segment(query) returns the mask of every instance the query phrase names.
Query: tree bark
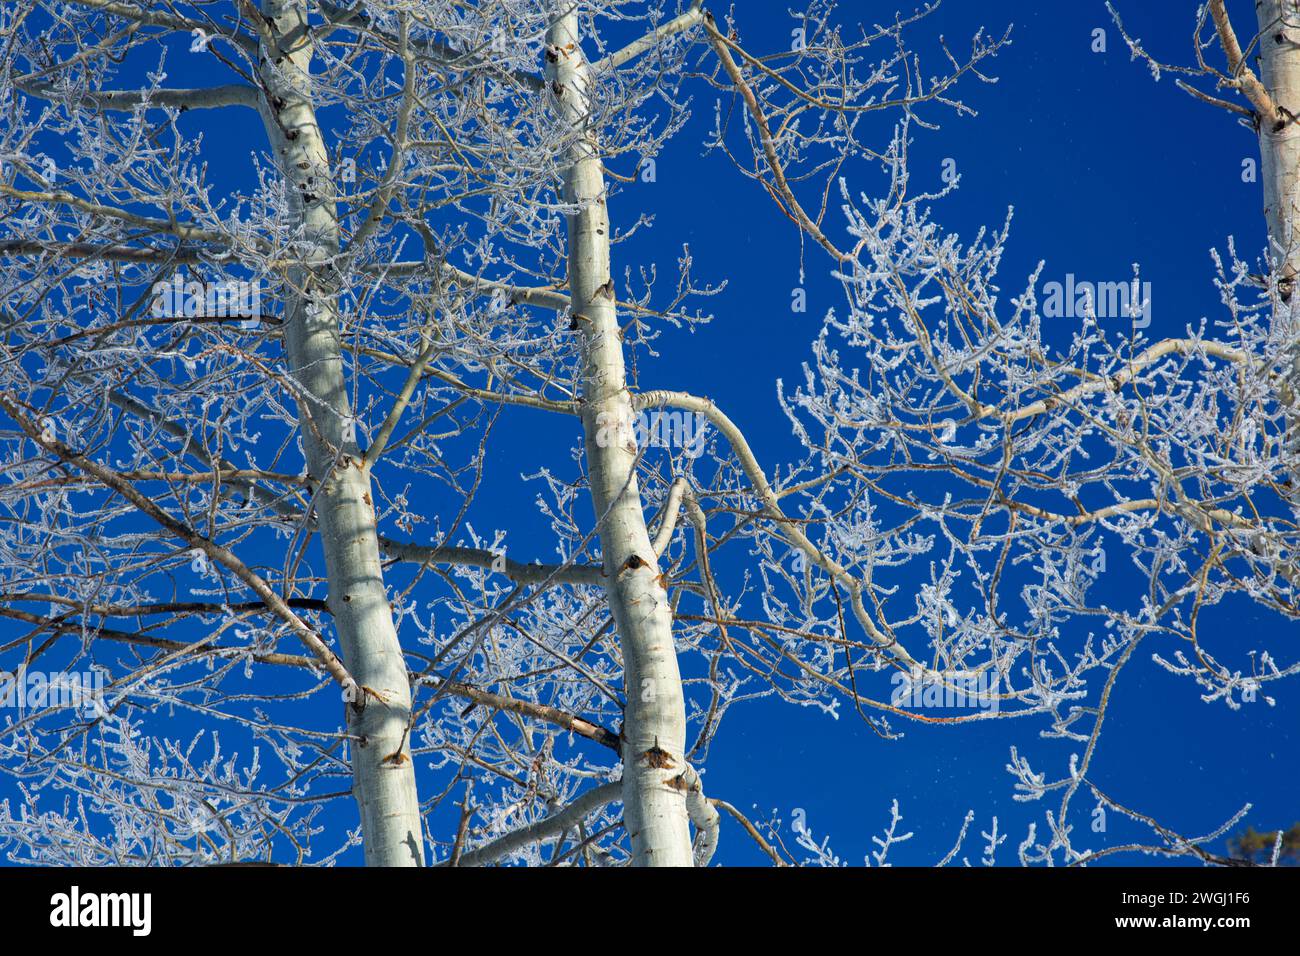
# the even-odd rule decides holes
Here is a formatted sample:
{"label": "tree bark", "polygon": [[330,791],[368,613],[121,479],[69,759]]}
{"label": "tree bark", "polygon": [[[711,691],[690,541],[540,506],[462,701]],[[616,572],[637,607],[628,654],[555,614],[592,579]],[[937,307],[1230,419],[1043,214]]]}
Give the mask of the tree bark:
{"label": "tree bark", "polygon": [[1262,80],[1274,107],[1274,115],[1259,117],[1259,133],[1266,216],[1273,258],[1283,293],[1288,299],[1300,272],[1300,190],[1300,84],[1300,14],[1293,0],[1256,0],[1260,32],[1259,50]]}
{"label": "tree bark", "polygon": [[590,68],[581,50],[578,19],[572,0],[560,0],[547,36],[546,66],[547,92],[570,134],[577,134],[564,159],[564,200],[578,207],[568,218],[568,276],[573,324],[581,340],[582,418],[590,482],[604,564],[606,594],[620,638],[624,666],[626,702],[622,735],[624,814],[635,866],[693,866],[692,849],[682,776],[685,771],[685,709],[666,590],[660,582],[657,556],[648,534],[636,474],[635,415],[627,382],[610,267],[610,238],[604,181],[594,132],[590,127]]}
{"label": "tree bark", "polygon": [[302,0],[263,0],[262,46],[258,73],[262,91],[260,110],[279,167],[285,179],[291,216],[303,232],[304,264],[289,271],[286,292],[285,341],[291,372],[301,391],[298,400],[300,428],[308,469],[318,488],[315,506],[319,533],[325,557],[331,610],[344,662],[361,690],[347,705],[354,792],[359,806],[367,866],[420,866],[424,861],[420,812],[408,742],[412,694],[383,579],[369,473],[348,423],[352,420],[341,352],[337,293],[328,262],[341,248],[335,187],[312,96],[311,58],[306,5]]}

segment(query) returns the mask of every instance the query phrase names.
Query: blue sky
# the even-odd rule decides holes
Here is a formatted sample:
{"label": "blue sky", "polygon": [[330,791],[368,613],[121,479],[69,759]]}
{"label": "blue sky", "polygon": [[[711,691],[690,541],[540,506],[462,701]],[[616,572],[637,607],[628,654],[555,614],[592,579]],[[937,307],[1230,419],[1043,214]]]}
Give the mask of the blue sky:
{"label": "blue sky", "polygon": [[[1007,295],[1018,292],[1041,259],[1046,277],[1125,278],[1136,261],[1152,287],[1152,338],[1182,334],[1188,324],[1219,317],[1210,253],[1234,236],[1243,255],[1253,260],[1265,243],[1260,186],[1242,181],[1242,161],[1259,155],[1253,135],[1228,115],[1201,104],[1132,60],[1102,3],[1041,4],[1027,0],[949,1],[914,34],[934,71],[933,38],[941,33],[957,51],[980,25],[997,34],[1013,23],[1013,44],[988,68],[997,85],[967,82],[960,97],[980,112],[974,118],[929,111],[940,131],[917,131],[912,165],[915,189],[940,189],[942,163],[952,158],[961,176],[959,191],[935,207],[938,220],[966,237],[1016,211],[1002,277]],[[1005,767],[1013,743],[1052,778],[1064,773],[1073,745],[1036,739],[1042,724],[1029,719],[948,727],[902,726],[903,740],[883,741],[845,707],[839,719],[770,700],[745,705],[729,716],[709,755],[708,791],[762,817],[774,811],[788,824],[799,807],[818,841],[825,836],[844,861],[859,865],[888,821],[894,797],[914,838],[894,851],[895,863],[931,864],[949,851],[968,809],[977,814],[962,855],[977,864],[992,815],[1009,837],[997,860],[1010,864],[1031,820],[1044,832],[1043,812],[1060,802],[1016,803]],[[764,464],[797,460],[800,449],[777,405],[775,382],[798,380],[825,310],[843,304],[825,257],[808,252],[808,312],[791,314],[791,291],[798,283],[799,236],[755,184],[740,177],[720,154],[704,156],[701,146],[712,120],[712,95],[699,89],[695,121],[658,160],[658,182],[638,185],[611,207],[615,216],[638,203],[655,214],[654,229],[615,251],[616,269],[639,254],[664,264],[688,241],[700,280],[728,279],[728,289],[706,303],[716,321],[693,332],[664,331],[657,360],[640,359],[641,388],[682,388],[712,397],[737,423]],[[1300,816],[1300,772],[1292,755],[1300,709],[1280,685],[1275,708],[1262,704],[1237,711],[1200,701],[1198,687],[1151,664],[1149,647],[1119,681],[1093,773],[1096,784],[1121,802],[1189,835],[1209,832],[1250,801],[1257,830],[1285,826]],[[1170,4],[1120,3],[1126,28],[1166,61],[1188,62],[1195,4],[1170,17]],[[767,3],[741,6],[737,19],[746,48],[764,52],[788,45],[790,22]],[[1297,625],[1251,607],[1235,605],[1215,611],[1216,628],[1253,638],[1270,628],[1294,638]],[[762,864],[765,858],[726,821],[718,864]],[[1124,599],[1125,560],[1112,551],[1099,589],[1118,606]],[[527,501],[531,485],[515,479],[502,450],[501,495]],[[1106,838],[1080,841],[1093,849],[1142,834],[1113,820]],[[536,431],[556,424],[538,413],[524,427],[537,448],[545,444]],[[1253,6],[1230,9],[1242,33],[1253,23]],[[1076,825],[1087,825],[1090,799],[1075,803]],[[1106,29],[1107,52],[1091,51],[1096,28]],[[841,19],[861,17],[857,3],[844,5]],[[1066,626],[1075,637],[1097,627],[1092,623]]]}
{"label": "blue sky", "polygon": [[[964,236],[1001,223],[1010,205],[1016,212],[1002,277],[1008,295],[1018,292],[1041,259],[1047,276],[1124,278],[1136,261],[1153,290],[1151,338],[1178,334],[1219,309],[1209,254],[1235,237],[1244,256],[1254,258],[1265,242],[1260,185],[1242,181],[1242,161],[1258,155],[1254,137],[1231,117],[1192,99],[1133,60],[1100,1],[1046,4],[1026,0],[950,0],[914,33],[932,71],[942,68],[931,39],[941,33],[959,51],[980,25],[997,34],[1014,23],[1013,44],[988,67],[998,84],[964,83],[958,95],[980,113],[972,118],[931,110],[938,132],[916,131],[912,169],[916,187],[939,189],[944,160],[955,160],[961,188],[935,208],[938,220]],[[884,741],[843,707],[840,719],[770,699],[743,705],[729,717],[711,750],[705,778],[708,791],[761,819],[774,812],[789,823],[797,808],[847,863],[859,864],[889,820],[890,801],[896,798],[912,839],[891,856],[895,863],[932,864],[950,849],[968,809],[977,815],[961,856],[977,863],[992,816],[1010,837],[998,860],[1010,865],[1027,827],[1057,803],[1016,804],[1005,765],[1013,743],[1051,776],[1060,775],[1075,745],[1036,739],[1043,724],[1033,718],[949,727],[897,724],[903,739]],[[680,388],[711,397],[744,429],[757,456],[769,467],[799,458],[800,448],[776,402],[776,380],[797,380],[826,310],[843,301],[824,255],[807,251],[808,311],[791,313],[791,291],[799,282],[799,237],[763,192],[718,154],[702,155],[715,93],[699,84],[695,119],[657,160],[657,181],[631,187],[611,208],[617,225],[629,225],[639,209],[655,213],[654,228],[615,249],[615,268],[653,260],[670,268],[683,243],[690,243],[699,280],[728,280],[727,290],[705,303],[716,320],[693,331],[664,330],[655,358],[638,358],[641,388]],[[1189,835],[1209,831],[1251,801],[1250,823],[1265,830],[1300,820],[1295,740],[1300,710],[1288,685],[1272,685],[1277,707],[1204,704],[1195,685],[1154,666],[1146,649],[1118,685],[1092,777],[1119,801]],[[529,508],[538,488],[521,477],[541,464],[562,464],[575,437],[571,422],[524,410],[504,415],[493,445],[493,466],[470,521],[481,531],[509,526],[513,546],[549,559],[545,520]],[[1159,57],[1188,63],[1196,5],[1119,0],[1126,26]],[[240,162],[263,145],[255,116],[226,110],[184,120]],[[1296,624],[1236,603],[1210,613],[1213,631],[1258,645],[1266,630],[1284,653]],[[738,23],[746,47],[760,53],[788,46],[790,28],[781,3],[739,4]],[[716,864],[761,864],[765,857],[726,819]],[[1118,603],[1126,599],[1124,561],[1114,553],[1099,588]],[[1141,833],[1116,821],[1113,831],[1083,843],[1096,848]],[[840,19],[887,15],[878,4],[846,3]],[[199,81],[191,64],[177,60],[171,72],[176,85]],[[1251,3],[1229,5],[1242,33],[1254,22]],[[329,812],[334,822],[347,823],[354,808],[340,801]],[[720,571],[743,571],[743,546]],[[1107,52],[1092,51],[1096,28],[1106,30]],[[1079,798],[1074,823],[1084,824],[1090,801]],[[1073,624],[1075,637],[1097,625]],[[0,798],[14,795],[0,776]]]}
{"label": "blue sky", "polygon": [[[1152,338],[1181,334],[1187,325],[1220,317],[1209,252],[1235,237],[1244,256],[1254,260],[1265,243],[1260,186],[1242,181],[1242,161],[1259,155],[1253,135],[1231,116],[1198,102],[1133,61],[1101,2],[1043,4],[1026,0],[948,1],[915,36],[943,35],[957,50],[980,25],[995,33],[1014,23],[1013,43],[989,68],[998,84],[965,83],[960,97],[980,112],[975,118],[926,113],[942,130],[916,133],[913,161],[914,188],[939,188],[943,160],[954,159],[961,176],[959,192],[936,206],[936,218],[966,237],[1016,211],[1002,277],[1007,295],[1015,294],[1041,258],[1047,277],[1125,278],[1136,261],[1152,287]],[[1011,743],[1034,756],[1036,768],[1059,776],[1075,745],[1035,740],[1041,726],[1031,719],[946,727],[906,726],[903,740],[884,742],[849,712],[836,722],[817,711],[761,701],[730,717],[711,752],[707,780],[711,791],[746,809],[777,810],[788,824],[794,808],[805,808],[810,828],[848,863],[859,864],[889,820],[889,802],[896,797],[912,840],[895,850],[897,863],[929,864],[948,852],[967,809],[977,814],[963,854],[976,864],[982,850],[978,836],[995,814],[1008,839],[998,861],[1010,865],[1027,825],[1059,802],[1015,803],[1005,766]],[[701,161],[689,131],[658,164],[678,195],[654,205],[656,238],[671,248],[679,236],[691,242],[701,277],[728,276],[731,285],[709,304],[718,318],[679,350],[666,335],[658,364],[642,367],[642,386],[705,389],[742,427],[762,460],[795,459],[798,447],[775,403],[775,379],[796,380],[824,311],[843,302],[823,257],[809,254],[808,313],[792,316],[787,305],[797,277],[798,238],[756,187],[733,173],[719,156]],[[1300,707],[1280,685],[1277,706],[1228,707],[1200,702],[1198,687],[1151,664],[1147,648],[1119,682],[1093,771],[1095,782],[1118,800],[1187,834],[1207,833],[1249,801],[1257,830],[1285,826],[1300,816],[1300,774],[1293,756]],[[1127,30],[1165,61],[1189,63],[1196,4],[1117,3]],[[1244,605],[1216,611],[1216,629],[1253,639],[1274,628],[1277,638],[1298,636],[1296,624]],[[789,30],[772,3],[738,13],[742,40],[754,50],[777,49]],[[722,863],[759,863],[762,859],[731,827],[716,859]],[[1125,561],[1112,551],[1099,589],[1122,600]],[[1253,5],[1229,5],[1240,33],[1253,33]],[[1096,848],[1138,833],[1113,822],[1107,838],[1081,842]],[[1107,30],[1107,53],[1092,52],[1095,28]],[[846,4],[840,16],[852,20],[864,5]]]}

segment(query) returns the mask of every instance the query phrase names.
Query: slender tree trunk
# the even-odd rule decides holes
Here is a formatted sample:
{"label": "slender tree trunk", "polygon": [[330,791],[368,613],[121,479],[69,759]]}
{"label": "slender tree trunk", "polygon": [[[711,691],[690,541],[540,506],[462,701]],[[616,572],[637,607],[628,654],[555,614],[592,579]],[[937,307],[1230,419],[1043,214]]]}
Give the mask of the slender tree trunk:
{"label": "slender tree trunk", "polygon": [[[1295,0],[1256,0],[1260,33],[1258,45],[1260,80],[1267,94],[1272,115],[1261,115],[1257,108],[1265,211],[1269,240],[1269,253],[1277,278],[1282,304],[1273,311],[1273,330],[1292,346],[1291,371],[1278,390],[1282,403],[1294,409],[1300,389],[1300,307],[1293,297],[1300,272],[1300,15]],[[1293,411],[1289,413],[1285,444],[1293,449],[1300,444],[1300,420]]]}
{"label": "slender tree trunk", "polygon": [[291,214],[304,231],[305,265],[289,272],[286,294],[285,339],[291,372],[303,391],[298,401],[301,434],[309,472],[319,489],[314,509],[327,567],[330,606],[345,664],[361,689],[356,700],[347,706],[354,789],[360,811],[366,864],[383,866],[424,865],[421,822],[407,732],[412,707],[409,681],[383,580],[369,476],[349,425],[352,416],[341,355],[337,294],[327,261],[341,248],[335,189],[323,137],[315,116],[310,75],[312,52],[304,0],[264,0],[265,23],[259,71],[262,93],[261,112],[275,156],[287,184]]}
{"label": "slender tree trunk", "polygon": [[1300,270],[1300,13],[1294,0],[1256,0],[1261,35],[1258,47],[1263,83],[1275,107],[1276,115],[1260,118],[1261,167],[1268,229],[1279,278],[1284,296],[1289,299]]}
{"label": "slender tree trunk", "polygon": [[603,175],[589,115],[589,68],[581,50],[578,20],[572,0],[561,0],[547,36],[546,75],[557,111],[571,130],[582,133],[566,155],[564,201],[581,205],[568,219],[568,274],[574,324],[582,342],[582,416],[589,473],[606,575],[606,592],[621,641],[627,701],[623,724],[624,814],[635,866],[692,866],[691,838],[681,776],[686,768],[684,699],[672,633],[672,617],[645,521],[635,470],[634,412],[627,384],[610,267],[610,241]]}

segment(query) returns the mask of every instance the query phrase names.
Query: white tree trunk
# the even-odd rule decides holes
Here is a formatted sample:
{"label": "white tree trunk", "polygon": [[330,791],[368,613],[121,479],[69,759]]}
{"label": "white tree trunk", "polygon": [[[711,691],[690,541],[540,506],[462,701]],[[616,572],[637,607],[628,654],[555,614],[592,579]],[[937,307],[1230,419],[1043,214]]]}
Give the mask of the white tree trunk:
{"label": "white tree trunk", "polygon": [[1261,79],[1273,102],[1277,116],[1261,116],[1259,132],[1265,211],[1272,248],[1271,253],[1276,262],[1279,279],[1288,298],[1300,271],[1300,186],[1300,75],[1300,14],[1294,0],[1256,0],[1261,34],[1258,47],[1261,63]]}
{"label": "white tree trunk", "polygon": [[582,412],[587,460],[604,564],[606,593],[621,641],[627,702],[623,725],[624,811],[635,866],[692,866],[692,848],[682,775],[686,769],[684,700],[674,643],[670,610],[644,516],[635,469],[634,411],[628,389],[610,268],[610,242],[603,176],[593,131],[589,128],[589,69],[581,48],[577,15],[571,0],[563,0],[547,35],[546,72],[549,92],[563,121],[581,136],[568,151],[564,173],[564,199],[581,207],[568,220],[568,276],[575,329],[582,342]]}
{"label": "white tree trunk", "polygon": [[424,865],[421,819],[407,735],[412,703],[409,682],[382,576],[377,530],[368,473],[350,429],[351,411],[341,355],[336,291],[329,278],[328,260],[341,247],[334,186],[324,141],[315,117],[310,72],[312,49],[307,32],[306,4],[300,0],[264,0],[262,9],[268,18],[258,70],[263,94],[260,107],[272,148],[289,190],[290,210],[305,232],[307,266],[293,270],[287,279],[285,341],[291,369],[304,394],[298,397],[300,428],[309,471],[319,488],[315,509],[327,570],[330,606],[345,664],[361,688],[357,701],[347,706],[355,794],[360,810],[366,864],[382,866]]}

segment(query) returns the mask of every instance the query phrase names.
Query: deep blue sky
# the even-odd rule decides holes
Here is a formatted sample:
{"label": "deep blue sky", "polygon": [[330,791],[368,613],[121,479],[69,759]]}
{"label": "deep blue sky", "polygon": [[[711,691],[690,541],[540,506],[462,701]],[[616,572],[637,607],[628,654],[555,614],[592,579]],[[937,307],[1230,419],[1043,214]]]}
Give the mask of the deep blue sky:
{"label": "deep blue sky", "polygon": [[[1255,259],[1264,244],[1261,188],[1241,181],[1242,160],[1259,156],[1254,136],[1227,114],[1198,102],[1133,61],[1100,0],[1051,4],[1019,0],[948,0],[915,36],[943,35],[956,51],[980,25],[995,33],[1014,23],[1013,45],[988,68],[998,84],[967,83],[960,96],[980,112],[974,119],[928,112],[943,125],[938,133],[917,132],[913,155],[914,189],[939,188],[941,162],[952,157],[962,177],[959,192],[936,208],[939,221],[968,237],[981,225],[999,226],[1009,205],[1016,212],[1001,286],[1014,295],[1041,258],[1047,277],[1124,278],[1136,260],[1152,285],[1152,338],[1181,334],[1187,324],[1220,317],[1209,252],[1234,236],[1243,255]],[[1010,720],[954,727],[907,726],[905,739],[886,743],[850,714],[835,722],[813,710],[763,702],[729,718],[710,755],[708,789],[746,809],[777,809],[788,824],[793,807],[805,808],[811,828],[850,863],[859,864],[889,820],[889,801],[896,796],[913,840],[897,849],[894,862],[931,863],[947,852],[968,808],[977,814],[964,855],[978,863],[979,835],[994,814],[1009,837],[998,860],[1009,865],[1031,819],[1044,831],[1043,812],[1059,803],[1015,804],[1005,767],[1010,743],[1034,754],[1036,769],[1058,776],[1075,745],[1033,741],[1041,725]],[[706,391],[745,429],[759,457],[772,462],[796,458],[797,446],[776,406],[774,381],[796,381],[824,310],[842,303],[823,258],[809,254],[809,312],[792,316],[787,305],[797,276],[798,239],[767,198],[715,156],[701,162],[695,140],[684,134],[675,150],[659,162],[660,179],[671,176],[673,194],[655,205],[657,238],[671,250],[682,238],[691,243],[701,277],[729,276],[729,289],[709,303],[718,318],[682,350],[662,342],[663,361],[642,369],[642,387],[675,386]],[[1300,706],[1281,686],[1276,708],[1258,705],[1236,712],[1200,701],[1198,687],[1151,664],[1147,647],[1120,681],[1092,775],[1098,784],[1122,802],[1188,834],[1207,832],[1250,800],[1255,828],[1274,828],[1300,818],[1300,776],[1294,754]],[[1166,61],[1189,63],[1196,3],[1117,2],[1128,31]],[[777,48],[789,34],[781,3],[739,4],[740,36],[756,52]],[[1215,631],[1227,628],[1255,646],[1267,627],[1293,640],[1300,633],[1294,623],[1241,606],[1217,616]],[[718,862],[761,862],[735,828],[728,828]],[[848,3],[842,18],[884,18],[893,6]],[[1240,33],[1253,34],[1253,4],[1229,5]],[[1126,831],[1112,817],[1106,840],[1085,834],[1081,844],[1100,849]],[[1124,576],[1124,562],[1112,552],[1103,591]],[[1092,53],[1092,30],[1106,28],[1107,53]],[[699,115],[708,121],[711,101],[701,96]],[[1082,795],[1075,810],[1092,806]]]}
{"label": "deep blue sky", "polygon": [[[1013,23],[1013,44],[986,69],[999,83],[966,82],[959,95],[980,112],[973,118],[929,110],[940,132],[917,131],[913,152],[913,189],[939,188],[942,161],[955,159],[962,185],[935,213],[944,226],[970,237],[981,225],[999,226],[1009,205],[1016,213],[1001,282],[1008,296],[1019,292],[1039,260],[1046,260],[1045,277],[1126,278],[1135,260],[1152,286],[1152,338],[1182,334],[1186,325],[1220,317],[1209,252],[1234,236],[1243,255],[1253,259],[1265,243],[1260,186],[1241,182],[1242,160],[1259,155],[1253,135],[1227,114],[1203,105],[1133,61],[1100,0],[1051,5],[1021,0],[950,0],[914,33],[931,72],[941,69],[932,41],[941,33],[958,53],[980,25],[997,34]],[[977,864],[992,815],[1009,836],[998,862],[1010,864],[1031,820],[1045,833],[1044,810],[1055,810],[1060,798],[1016,804],[1005,768],[1012,743],[1054,779],[1079,745],[1035,741],[1041,722],[1001,721],[952,727],[902,726],[903,740],[884,742],[845,708],[840,719],[769,700],[742,706],[730,715],[709,754],[708,791],[762,817],[774,811],[789,825],[795,807],[805,809],[810,828],[847,862],[859,865],[889,821],[890,800],[896,797],[913,838],[890,857],[897,863],[932,864],[949,851],[967,809],[977,813],[962,854]],[[668,266],[684,241],[690,243],[699,280],[729,279],[728,289],[705,304],[717,319],[694,333],[664,332],[657,361],[640,360],[641,388],[676,387],[710,396],[740,425],[767,467],[799,458],[799,447],[777,405],[775,381],[796,382],[826,309],[843,305],[825,258],[808,252],[808,312],[790,313],[791,289],[798,284],[798,236],[765,195],[718,154],[702,157],[701,145],[712,121],[712,93],[699,89],[695,123],[658,159],[658,183],[637,186],[610,207],[627,224],[638,201],[656,214],[654,230],[615,251],[615,272],[638,254]],[[1120,680],[1092,774],[1097,784],[1121,802],[1191,836],[1210,831],[1249,801],[1256,829],[1276,828],[1300,818],[1300,778],[1293,752],[1300,709],[1279,684],[1275,709],[1262,704],[1237,711],[1200,701],[1198,687],[1149,663],[1149,646]],[[1129,33],[1167,61],[1189,63],[1196,3],[1119,3]],[[791,26],[781,2],[738,4],[738,29],[748,49],[761,53],[786,47]],[[1239,604],[1218,614],[1215,625],[1253,639],[1266,627],[1295,638],[1297,625]],[[534,469],[502,446],[498,488],[522,503],[535,488],[513,476]],[[726,821],[717,863],[763,863],[764,858]],[[1106,837],[1085,834],[1079,844],[1094,848],[1147,835],[1112,816]],[[522,429],[541,451],[549,427],[564,442],[564,428],[538,413]],[[1124,561],[1112,551],[1100,590],[1123,591]],[[841,20],[887,16],[894,7],[847,2]],[[1253,4],[1230,7],[1240,32],[1252,33]],[[1076,825],[1087,825],[1091,800],[1081,795],[1074,804]],[[1093,29],[1106,29],[1107,53],[1092,53]]]}
{"label": "deep blue sky", "polygon": [[[1002,286],[1014,295],[1041,258],[1049,276],[1124,278],[1136,260],[1153,287],[1153,338],[1179,333],[1205,316],[1218,317],[1209,252],[1232,236],[1251,259],[1264,246],[1261,187],[1241,180],[1242,159],[1258,156],[1253,136],[1230,116],[1197,102],[1133,61],[1100,0],[1050,4],[1020,0],[950,0],[915,32],[931,73],[943,69],[930,41],[941,32],[958,52],[979,25],[997,34],[1014,23],[1013,45],[986,67],[998,84],[965,83],[958,95],[980,111],[975,118],[930,110],[939,132],[918,131],[912,155],[914,185],[939,189],[942,160],[953,158],[962,177],[960,190],[936,210],[940,222],[967,236],[1016,212]],[[768,700],[742,706],[730,715],[712,749],[705,779],[709,792],[761,818],[775,810],[788,824],[796,807],[847,863],[859,864],[889,820],[890,800],[897,798],[912,840],[895,850],[894,863],[929,864],[949,850],[967,809],[977,814],[963,854],[976,863],[982,850],[978,834],[995,814],[1008,838],[998,862],[1010,864],[1031,820],[1044,830],[1043,812],[1058,803],[1015,804],[1005,766],[1012,743],[1055,778],[1076,746],[1035,740],[1041,721],[1002,721],[954,727],[896,726],[906,737],[884,742],[844,707],[842,719]],[[717,319],[695,332],[664,331],[657,360],[639,359],[641,388],[681,388],[714,398],[745,431],[767,467],[798,459],[800,450],[776,402],[776,379],[797,380],[825,310],[842,302],[824,257],[808,252],[809,310],[795,316],[788,305],[798,280],[798,236],[762,191],[736,173],[722,155],[701,156],[715,94],[701,85],[695,89],[697,119],[658,160],[658,181],[626,192],[611,209],[617,224],[628,225],[638,207],[655,212],[654,230],[615,250],[617,275],[625,262],[657,260],[663,275],[687,241],[700,281],[730,280],[725,292],[705,304]],[[1295,729],[1300,712],[1291,685],[1271,685],[1279,704],[1233,710],[1200,702],[1198,687],[1152,665],[1146,649],[1120,682],[1093,772],[1096,782],[1122,802],[1190,835],[1212,829],[1249,800],[1256,806],[1248,820],[1262,830],[1300,819]],[[570,424],[539,413],[515,412],[499,426],[494,466],[474,514],[479,532],[509,526],[513,545],[549,559],[542,520],[527,510],[538,489],[520,477],[544,462],[555,464],[575,438]],[[1119,1],[1126,24],[1157,56],[1189,63],[1196,2]],[[252,114],[226,111],[188,116],[185,121],[228,150],[241,167],[263,144]],[[785,48],[791,24],[780,1],[738,4],[741,38],[756,53]],[[1239,605],[1208,620],[1255,645],[1266,627],[1294,643],[1296,625]],[[725,820],[718,864],[763,863],[764,859],[736,826]],[[893,5],[849,2],[840,19],[892,17]],[[1244,1],[1230,6],[1241,32],[1250,33],[1254,5]],[[1114,835],[1080,841],[1091,848],[1137,833],[1114,822]],[[1106,29],[1108,52],[1092,53],[1092,30]],[[185,85],[188,65],[176,61],[170,83]],[[1080,795],[1076,812],[1092,805]]]}

